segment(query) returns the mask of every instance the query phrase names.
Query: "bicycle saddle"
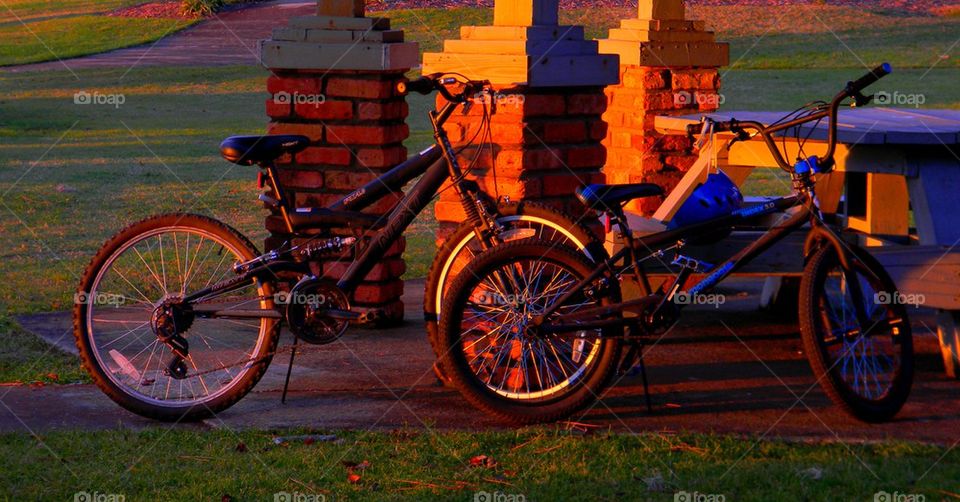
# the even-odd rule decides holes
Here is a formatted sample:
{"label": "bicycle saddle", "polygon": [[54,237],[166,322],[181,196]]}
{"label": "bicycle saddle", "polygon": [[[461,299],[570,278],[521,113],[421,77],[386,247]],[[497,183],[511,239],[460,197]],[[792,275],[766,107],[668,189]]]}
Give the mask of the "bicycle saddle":
{"label": "bicycle saddle", "polygon": [[616,185],[600,184],[592,184],[577,189],[576,194],[579,200],[588,207],[602,211],[617,207],[624,202],[639,198],[654,196],[662,196],[664,193],[662,188],[656,184],[644,183],[620,184]]}
{"label": "bicycle saddle", "polygon": [[248,165],[268,163],[286,153],[296,153],[307,147],[310,141],[308,137],[297,135],[268,135],[264,136],[230,136],[220,144],[221,155],[230,162],[241,165]]}

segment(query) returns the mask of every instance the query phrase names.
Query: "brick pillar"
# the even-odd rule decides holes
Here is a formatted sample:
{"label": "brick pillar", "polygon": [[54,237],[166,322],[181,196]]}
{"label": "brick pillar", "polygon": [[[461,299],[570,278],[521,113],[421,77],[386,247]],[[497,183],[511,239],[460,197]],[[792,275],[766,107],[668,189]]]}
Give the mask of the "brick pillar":
{"label": "brick pillar", "polygon": [[[465,26],[461,28],[461,39],[444,41],[444,52],[423,54],[423,73],[458,72],[474,79],[491,81],[498,90],[496,111],[491,120],[492,151],[478,152],[475,148],[464,151],[461,157],[464,169],[475,159],[473,174],[487,193],[518,199],[543,201],[580,215],[584,212],[573,197],[574,189],[584,184],[604,181],[602,169],[606,153],[601,142],[606,133],[606,126],[601,117],[606,107],[603,86],[617,82],[617,57],[598,54],[596,41],[585,41],[582,26],[558,26],[558,0],[495,0],[494,26]],[[446,127],[453,143],[462,144],[474,137],[480,122],[482,107],[477,102],[468,115],[454,114]],[[445,192],[436,206],[436,215],[441,224],[441,237],[465,217],[453,193]]]}
{"label": "brick pillar", "polygon": [[[608,39],[599,40],[601,52],[618,54],[620,58],[620,84],[605,88],[610,103],[604,117],[608,124],[608,134],[604,141],[608,152],[607,164],[604,170],[610,183],[628,183],[649,182],[662,185],[669,193],[697,158],[686,135],[662,135],[654,130],[654,117],[658,115],[684,115],[715,111],[722,101],[718,68],[729,63],[728,44],[715,43],[713,33],[706,31],[703,21],[686,21],[683,0],[640,0],[638,18],[622,20],[620,29],[611,29]],[[631,210],[650,215],[656,210],[661,201],[655,198],[636,200],[627,207]]]}
{"label": "brick pillar", "polygon": [[[403,31],[389,30],[389,19],[363,17],[363,0],[322,0],[317,15],[293,18],[287,27],[276,28],[271,39],[261,42],[262,61],[274,74],[268,78],[266,107],[270,134],[301,134],[312,138],[311,146],[294,156],[281,159],[278,165],[280,183],[297,208],[327,206],[406,158],[407,152],[403,144],[409,133],[405,120],[408,110],[404,97],[395,92],[396,85],[417,62],[418,48],[417,43],[403,43]],[[402,254],[405,243],[401,237],[382,262],[368,274],[351,299],[358,309],[373,308],[384,309],[389,320],[402,320],[403,310],[400,298],[404,287],[400,277],[405,270]],[[270,234],[264,246],[270,250],[290,238],[278,211],[265,220]],[[334,280],[341,276],[349,262],[332,260],[314,272]],[[398,197],[389,197],[364,210],[372,214],[385,214],[395,203]]]}

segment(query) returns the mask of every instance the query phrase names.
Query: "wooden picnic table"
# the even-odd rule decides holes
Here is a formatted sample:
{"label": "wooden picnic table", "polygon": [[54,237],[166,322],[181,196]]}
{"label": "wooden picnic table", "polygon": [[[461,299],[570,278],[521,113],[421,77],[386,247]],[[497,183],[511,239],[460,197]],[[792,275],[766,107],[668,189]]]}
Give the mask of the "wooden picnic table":
{"label": "wooden picnic table", "polygon": [[[835,172],[818,178],[817,191],[823,212],[837,215],[845,227],[863,234],[862,241],[887,269],[903,294],[922,295],[924,305],[938,310],[937,334],[940,341],[947,373],[955,378],[960,372],[960,208],[960,110],[939,110],[872,107],[840,110]],[[773,158],[761,139],[736,143],[728,150],[724,147],[732,136],[723,132],[701,149],[701,156],[655,214],[654,220],[668,221],[693,189],[714,166],[723,169],[737,184],[742,184],[755,167],[778,168]],[[800,126],[801,137],[810,137],[803,149],[807,156],[825,154],[828,128],[825,122]],[[714,112],[708,116],[716,120],[752,120],[768,124],[785,116],[785,111]],[[699,121],[699,116],[661,117],[654,122],[658,131],[667,134],[685,134],[686,126]],[[799,150],[789,130],[783,157],[789,161],[798,157]]]}

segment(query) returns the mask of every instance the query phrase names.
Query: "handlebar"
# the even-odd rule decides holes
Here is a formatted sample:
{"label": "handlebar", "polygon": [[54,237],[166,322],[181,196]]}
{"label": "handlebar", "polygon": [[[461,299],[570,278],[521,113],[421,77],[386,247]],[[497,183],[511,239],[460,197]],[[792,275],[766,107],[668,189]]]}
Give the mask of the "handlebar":
{"label": "handlebar", "polygon": [[826,154],[817,161],[821,172],[828,172],[833,168],[837,139],[837,120],[840,105],[848,98],[854,98],[858,105],[869,101],[860,93],[866,88],[892,72],[890,63],[884,63],[855,81],[848,82],[844,90],[837,94],[829,104],[808,115],[770,126],[754,121],[740,121],[733,119],[726,121],[716,121],[706,118],[699,123],[688,125],[686,129],[688,135],[722,132],[734,132],[738,134],[734,141],[750,138],[744,131],[748,129],[755,130],[764,140],[779,166],[785,170],[792,171],[792,167],[783,157],[773,138],[774,133],[794,128],[806,123],[829,118],[828,149]]}
{"label": "handlebar", "polygon": [[892,66],[888,63],[884,63],[872,70],[867,74],[855,81],[847,83],[846,91],[849,97],[860,93],[862,90],[876,82],[883,77],[892,73]]}
{"label": "handlebar", "polygon": [[[456,103],[464,103],[473,95],[489,85],[489,81],[479,81],[469,80],[465,82],[459,82],[455,77],[446,77],[439,73],[426,75],[413,80],[403,81],[397,84],[396,89],[398,93],[405,95],[411,92],[426,95],[436,91],[449,101]],[[456,94],[450,92],[447,86],[456,84],[459,83],[464,83],[463,91]]]}

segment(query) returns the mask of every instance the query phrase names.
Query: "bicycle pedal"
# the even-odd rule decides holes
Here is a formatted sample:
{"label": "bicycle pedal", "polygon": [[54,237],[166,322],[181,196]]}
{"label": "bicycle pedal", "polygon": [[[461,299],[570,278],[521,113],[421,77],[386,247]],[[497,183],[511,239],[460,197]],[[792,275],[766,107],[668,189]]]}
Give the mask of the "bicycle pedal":
{"label": "bicycle pedal", "polygon": [[367,323],[377,323],[383,321],[386,317],[386,312],[382,309],[372,309],[361,313],[358,319],[357,318],[358,322],[366,324]]}
{"label": "bicycle pedal", "polygon": [[687,256],[678,254],[673,261],[672,265],[691,270],[694,273],[705,273],[712,269],[715,265]]}

